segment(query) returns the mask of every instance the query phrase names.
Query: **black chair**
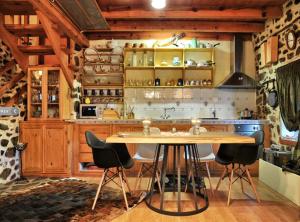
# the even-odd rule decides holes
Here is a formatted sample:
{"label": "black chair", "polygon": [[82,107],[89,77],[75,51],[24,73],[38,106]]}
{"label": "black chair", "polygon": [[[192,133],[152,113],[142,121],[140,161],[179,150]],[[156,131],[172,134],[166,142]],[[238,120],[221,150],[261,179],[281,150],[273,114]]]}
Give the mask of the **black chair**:
{"label": "black chair", "polygon": [[[225,177],[226,171],[229,178],[229,186],[227,206],[230,202],[231,188],[233,183],[239,179],[240,179],[242,191],[244,192],[243,185],[242,181],[244,180],[248,182],[251,186],[258,202],[260,202],[256,189],[251,177],[248,167],[248,165],[254,164],[258,157],[259,149],[263,146],[264,136],[263,131],[258,131],[249,136],[256,138],[255,139],[255,144],[221,144],[220,148],[216,156],[216,161],[221,164],[225,166],[223,173],[217,185],[216,190],[217,190],[221,182]],[[228,165],[233,165],[229,173]],[[237,178],[233,181],[233,175],[236,174]],[[238,164],[238,166],[235,170],[235,164]],[[230,173],[230,178],[229,176]]]}
{"label": "black chair", "polygon": [[[104,168],[104,172],[101,178],[92,208],[94,210],[96,203],[102,187],[107,183],[111,181],[115,182],[118,185],[114,180],[117,177],[119,177],[120,182],[124,197],[127,211],[128,209],[128,204],[125,190],[124,183],[126,184],[129,192],[131,193],[126,176],[123,169],[130,169],[134,164],[134,162],[127,150],[126,144],[122,143],[119,144],[115,143],[107,143],[99,139],[90,131],[86,131],[85,133],[87,144],[91,147],[94,161],[95,165],[100,168]],[[111,171],[110,168],[117,168],[116,172]]]}
{"label": "black chair", "polygon": [[228,177],[230,181],[231,176],[228,176],[233,173],[233,171],[229,169],[229,165],[232,165],[231,169],[235,168],[234,167],[234,163],[233,163],[235,155],[236,150],[236,146],[231,146],[234,144],[221,144],[216,155],[215,160],[218,163],[224,166],[224,169],[216,187],[216,191],[217,191],[220,185],[222,180],[224,180],[225,177]]}

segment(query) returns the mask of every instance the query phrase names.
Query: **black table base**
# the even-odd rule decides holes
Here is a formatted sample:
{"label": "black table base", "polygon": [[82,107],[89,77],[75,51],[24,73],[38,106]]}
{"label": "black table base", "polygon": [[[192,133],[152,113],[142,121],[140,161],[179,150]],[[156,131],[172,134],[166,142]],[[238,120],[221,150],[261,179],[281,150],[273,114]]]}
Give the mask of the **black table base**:
{"label": "black table base", "polygon": [[[156,149],[154,163],[154,169],[151,183],[146,200],[146,203],[149,208],[159,213],[174,216],[187,216],[199,213],[207,209],[209,204],[208,200],[207,191],[205,185],[204,180],[201,176],[199,171],[194,169],[200,169],[200,162],[197,148],[195,144],[159,144]],[[176,210],[166,209],[165,204],[165,194],[166,192],[171,193],[177,197],[175,201],[171,202],[176,204]],[[169,154],[173,150],[173,171],[171,175],[168,175],[172,182],[166,183],[167,165]],[[182,199],[183,193],[188,193],[193,197],[186,201],[190,201],[194,207],[194,210],[184,210],[185,200]],[[161,194],[155,187],[156,172],[161,172],[160,181],[156,181],[161,184]],[[162,164],[163,165],[159,166],[159,157],[161,149],[164,149],[164,154]],[[184,148],[184,163],[181,163],[181,149]],[[159,204],[155,203],[155,197],[159,197]],[[191,170],[191,176],[189,181],[188,175]],[[182,176],[182,169],[184,169],[184,173]],[[193,169],[189,169],[190,166]],[[187,190],[186,187],[186,182],[187,184]]]}

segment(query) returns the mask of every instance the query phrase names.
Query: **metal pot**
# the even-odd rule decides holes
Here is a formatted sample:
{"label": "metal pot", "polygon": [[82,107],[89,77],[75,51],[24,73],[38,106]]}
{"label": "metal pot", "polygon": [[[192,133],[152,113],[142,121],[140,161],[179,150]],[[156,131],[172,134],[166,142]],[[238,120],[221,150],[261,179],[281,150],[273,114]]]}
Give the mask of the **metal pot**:
{"label": "metal pot", "polygon": [[278,105],[278,97],[277,90],[275,88],[275,84],[274,82],[276,81],[271,82],[273,83],[273,87],[269,92],[268,98],[267,99],[268,103],[272,108],[276,108]]}

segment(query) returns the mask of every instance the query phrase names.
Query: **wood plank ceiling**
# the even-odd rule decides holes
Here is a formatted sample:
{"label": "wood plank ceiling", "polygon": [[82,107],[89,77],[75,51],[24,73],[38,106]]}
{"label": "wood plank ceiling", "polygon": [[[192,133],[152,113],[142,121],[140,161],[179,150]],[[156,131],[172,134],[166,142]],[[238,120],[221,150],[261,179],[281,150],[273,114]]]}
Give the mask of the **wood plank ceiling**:
{"label": "wood plank ceiling", "polygon": [[167,0],[167,7],[162,10],[156,10],[151,7],[150,0],[96,0],[98,3],[104,17],[110,26],[110,30],[106,31],[102,30],[86,30],[85,33],[89,39],[108,38],[156,38],[170,36],[171,32],[178,32],[183,31],[187,33],[187,36],[198,36],[204,38],[208,38],[224,36],[228,36],[233,33],[248,33],[259,32],[263,30],[266,19],[280,17],[282,12],[281,8],[285,0],[244,0],[240,1],[234,0]]}
{"label": "wood plank ceiling", "polygon": [[[185,32],[188,37],[195,37],[211,39],[217,38],[229,38],[234,33],[242,33],[249,34],[263,30],[266,19],[280,17],[282,13],[282,4],[287,0],[188,0],[167,0],[167,7],[162,10],[156,10],[151,7],[150,0],[85,0],[98,3],[97,13],[101,13],[100,17],[104,17],[110,29],[99,29],[88,26],[80,28],[88,39],[104,39],[121,38],[125,39],[136,38],[164,38],[169,36],[174,33]],[[16,14],[35,14],[34,8],[29,0],[0,0],[0,13],[5,14],[11,14],[12,10]],[[6,27],[12,31],[16,31],[21,27]],[[75,9],[79,12],[71,14],[80,16],[83,10]],[[51,0],[51,2],[56,3],[62,2],[66,0]],[[43,32],[40,27],[36,26],[36,32]],[[33,32],[34,30],[27,29],[22,32]],[[74,18],[71,18],[69,13],[69,19],[74,22]],[[90,18],[91,22],[94,19]],[[79,2],[79,0],[73,0]]]}

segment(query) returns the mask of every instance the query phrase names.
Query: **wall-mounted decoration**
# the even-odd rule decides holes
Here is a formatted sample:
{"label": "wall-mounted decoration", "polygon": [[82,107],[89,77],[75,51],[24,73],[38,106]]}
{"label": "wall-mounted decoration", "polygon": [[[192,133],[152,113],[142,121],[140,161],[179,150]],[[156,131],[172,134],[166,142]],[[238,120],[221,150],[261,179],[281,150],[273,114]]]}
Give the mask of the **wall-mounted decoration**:
{"label": "wall-mounted decoration", "polygon": [[266,55],[266,64],[270,64],[276,62],[277,62],[278,58],[278,36],[273,36],[269,38],[268,38],[267,42]]}
{"label": "wall-mounted decoration", "polygon": [[296,48],[297,40],[296,34],[293,30],[289,30],[286,34],[285,37],[286,45],[288,49],[292,50]]}

